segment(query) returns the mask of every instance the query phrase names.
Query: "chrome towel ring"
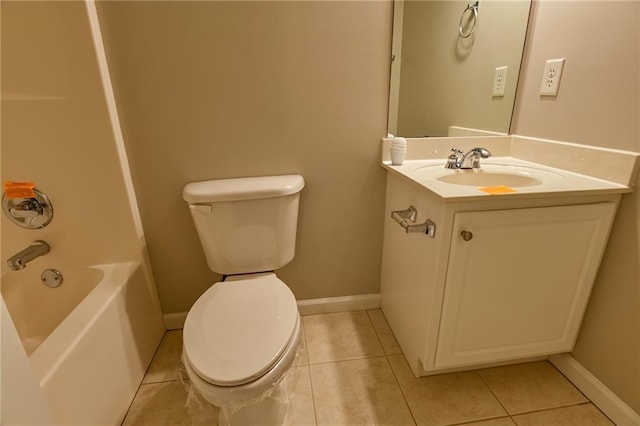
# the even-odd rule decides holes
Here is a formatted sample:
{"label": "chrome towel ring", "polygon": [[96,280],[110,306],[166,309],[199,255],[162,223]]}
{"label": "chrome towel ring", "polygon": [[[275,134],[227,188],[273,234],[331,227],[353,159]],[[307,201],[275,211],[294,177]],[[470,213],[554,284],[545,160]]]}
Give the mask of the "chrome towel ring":
{"label": "chrome towel ring", "polygon": [[[463,11],[460,18],[459,25],[459,33],[462,38],[468,38],[473,32],[477,22],[478,13],[479,5],[479,0],[474,3],[469,3]],[[470,19],[472,22],[470,28],[465,32],[463,25],[464,18],[467,11],[471,11]]]}

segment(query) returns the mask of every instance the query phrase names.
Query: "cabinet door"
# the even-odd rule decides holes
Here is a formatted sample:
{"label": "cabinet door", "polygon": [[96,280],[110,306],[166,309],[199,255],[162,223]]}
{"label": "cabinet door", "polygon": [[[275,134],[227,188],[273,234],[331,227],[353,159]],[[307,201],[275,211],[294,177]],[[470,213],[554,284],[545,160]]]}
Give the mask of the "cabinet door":
{"label": "cabinet door", "polygon": [[588,205],[480,212],[457,213],[455,217],[435,363],[436,367],[453,367],[508,360],[567,351],[572,350],[606,242],[615,211],[614,202]]}

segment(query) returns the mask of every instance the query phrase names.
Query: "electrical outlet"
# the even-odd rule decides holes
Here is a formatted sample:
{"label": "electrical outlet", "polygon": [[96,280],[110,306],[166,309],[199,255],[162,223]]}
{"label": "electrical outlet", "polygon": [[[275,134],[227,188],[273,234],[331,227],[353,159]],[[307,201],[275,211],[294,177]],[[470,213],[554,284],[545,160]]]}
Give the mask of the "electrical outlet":
{"label": "electrical outlet", "polygon": [[493,85],[492,96],[497,97],[504,96],[505,92],[506,80],[508,66],[504,66],[503,67],[499,67],[495,69]]}
{"label": "electrical outlet", "polygon": [[544,70],[540,91],[540,95],[549,96],[553,96],[557,95],[560,81],[565,60],[564,58],[547,60]]}

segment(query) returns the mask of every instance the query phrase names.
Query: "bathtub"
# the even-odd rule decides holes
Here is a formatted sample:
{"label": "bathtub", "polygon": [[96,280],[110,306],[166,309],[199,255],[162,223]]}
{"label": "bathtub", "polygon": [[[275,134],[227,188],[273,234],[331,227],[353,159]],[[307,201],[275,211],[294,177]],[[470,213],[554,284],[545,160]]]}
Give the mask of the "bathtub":
{"label": "bathtub", "polygon": [[[33,306],[27,311],[29,316],[40,317],[27,320],[11,313],[34,371],[39,380],[45,398],[58,425],[120,425],[164,332],[160,310],[142,265],[138,261],[113,264],[93,266],[76,275],[92,282],[74,282],[69,279],[75,274],[62,271],[65,280],[60,287],[52,289],[39,285],[53,298],[65,287],[82,287],[82,291],[71,292],[80,302],[67,313],[47,314],[46,300],[32,299]],[[6,284],[3,276],[3,294],[8,307],[27,302],[36,290],[21,285],[12,287],[10,279]],[[55,324],[51,330],[51,315]],[[20,287],[25,288],[25,294],[21,294]]]}

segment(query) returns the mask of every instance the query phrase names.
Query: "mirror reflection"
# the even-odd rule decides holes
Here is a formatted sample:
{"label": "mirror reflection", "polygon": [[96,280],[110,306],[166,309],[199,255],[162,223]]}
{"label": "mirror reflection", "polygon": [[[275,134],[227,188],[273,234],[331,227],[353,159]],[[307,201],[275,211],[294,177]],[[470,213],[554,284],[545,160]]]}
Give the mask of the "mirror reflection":
{"label": "mirror reflection", "polygon": [[530,8],[530,0],[406,0],[396,0],[394,10],[393,59],[391,73],[391,90],[388,129],[392,135],[408,137],[461,136],[483,132],[508,133],[513,109]]}

